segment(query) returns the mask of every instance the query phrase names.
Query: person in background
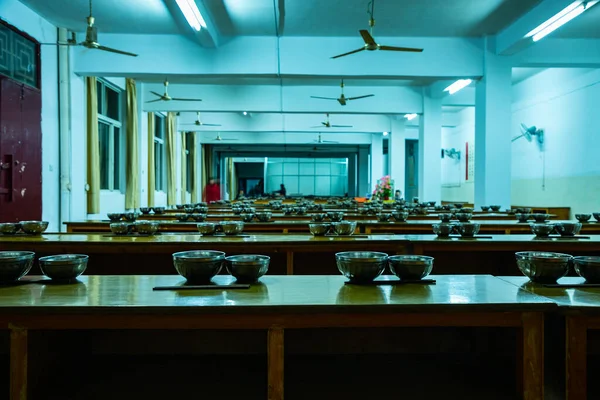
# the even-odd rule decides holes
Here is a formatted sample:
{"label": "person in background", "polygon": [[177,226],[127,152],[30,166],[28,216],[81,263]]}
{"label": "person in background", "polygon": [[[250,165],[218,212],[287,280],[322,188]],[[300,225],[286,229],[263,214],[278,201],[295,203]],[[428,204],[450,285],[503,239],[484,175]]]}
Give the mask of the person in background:
{"label": "person in background", "polygon": [[221,192],[219,183],[217,179],[213,177],[209,181],[209,182],[205,187],[203,195],[203,201],[208,203],[220,200],[221,198],[220,194]]}
{"label": "person in background", "polygon": [[395,201],[402,200],[402,192],[398,189],[395,191],[394,198]]}
{"label": "person in background", "polygon": [[243,190],[239,190],[238,195],[236,199],[237,200],[244,199],[246,198]]}
{"label": "person in background", "polygon": [[281,184],[280,187],[279,194],[284,197],[285,197],[287,192],[285,187],[284,184]]}

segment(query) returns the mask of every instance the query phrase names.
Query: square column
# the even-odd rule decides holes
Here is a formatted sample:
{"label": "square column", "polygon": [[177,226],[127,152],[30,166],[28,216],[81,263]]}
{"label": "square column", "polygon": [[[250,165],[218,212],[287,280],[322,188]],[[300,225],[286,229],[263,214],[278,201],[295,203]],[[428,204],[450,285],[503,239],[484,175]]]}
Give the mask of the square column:
{"label": "square column", "polygon": [[420,120],[419,133],[419,152],[418,163],[419,201],[435,201],[440,202],[441,198],[441,143],[442,121],[442,102],[441,98],[433,98],[424,92],[423,99],[423,115]]}
{"label": "square column", "polygon": [[394,183],[394,191],[398,189],[402,191],[402,195],[404,198],[406,192],[405,183],[405,162],[406,164],[405,147],[406,140],[405,133],[405,118],[401,117],[401,119],[397,120],[392,119],[391,124],[391,131],[389,135],[388,160],[390,176]]}
{"label": "square column", "polygon": [[512,71],[509,59],[494,54],[486,50],[484,54],[484,76],[476,87],[475,126],[475,154],[469,154],[469,163],[474,156],[475,173],[474,194],[475,207],[478,208],[482,205],[500,204],[503,209],[511,206],[511,111]]}
{"label": "square column", "polygon": [[374,190],[378,180],[383,177],[383,133],[374,133],[372,135],[371,150],[370,154],[371,168],[371,172],[370,193]]}

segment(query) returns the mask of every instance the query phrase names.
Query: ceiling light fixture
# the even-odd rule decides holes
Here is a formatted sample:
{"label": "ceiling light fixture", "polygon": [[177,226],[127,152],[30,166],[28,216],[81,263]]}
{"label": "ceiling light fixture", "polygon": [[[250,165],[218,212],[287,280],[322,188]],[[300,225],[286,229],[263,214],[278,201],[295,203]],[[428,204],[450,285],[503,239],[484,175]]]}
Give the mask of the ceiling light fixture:
{"label": "ceiling light fixture", "polygon": [[409,121],[413,120],[414,119],[418,116],[416,113],[412,113],[410,114],[406,114],[404,117]]}
{"label": "ceiling light fixture", "polygon": [[243,113],[244,116],[247,116],[248,114],[245,110]]}
{"label": "ceiling light fixture", "polygon": [[388,136],[389,133],[387,132],[383,132],[383,136]]}
{"label": "ceiling light fixture", "polygon": [[176,0],[176,2],[188,23],[194,30],[199,31],[203,28],[206,28],[206,24],[204,19],[201,14],[194,0]]}
{"label": "ceiling light fixture", "polygon": [[459,79],[445,89],[443,90],[449,92],[450,95],[453,95],[467,86],[472,83],[472,79]]}
{"label": "ceiling light fixture", "polygon": [[578,16],[598,2],[598,0],[593,0],[591,1],[576,1],[528,33],[525,37],[527,38],[532,37],[533,42],[536,42],[540,40],[557,29]]}

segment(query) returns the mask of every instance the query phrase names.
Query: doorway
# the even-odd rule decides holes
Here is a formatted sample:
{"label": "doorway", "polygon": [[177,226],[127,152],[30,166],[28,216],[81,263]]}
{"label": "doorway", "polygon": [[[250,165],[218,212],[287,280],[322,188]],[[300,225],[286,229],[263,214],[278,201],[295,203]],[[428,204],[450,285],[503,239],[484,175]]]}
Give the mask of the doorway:
{"label": "doorway", "polygon": [[407,201],[411,201],[418,196],[418,140],[406,140],[405,174],[405,198]]}

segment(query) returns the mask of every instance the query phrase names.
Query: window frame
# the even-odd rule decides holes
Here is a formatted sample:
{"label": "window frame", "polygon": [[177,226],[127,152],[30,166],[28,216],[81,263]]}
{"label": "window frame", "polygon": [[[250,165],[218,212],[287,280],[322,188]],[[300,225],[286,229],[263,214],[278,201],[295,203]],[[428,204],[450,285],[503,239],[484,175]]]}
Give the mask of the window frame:
{"label": "window frame", "polygon": [[[155,183],[155,191],[164,192],[165,194],[167,190],[166,149],[166,116],[159,112],[154,114],[155,121],[154,138],[153,142],[154,148],[154,161]],[[160,157],[157,156],[157,144],[161,150],[160,151]],[[160,160],[161,165],[158,164]]]}
{"label": "window frame", "polygon": [[[101,187],[101,191],[124,193],[125,187],[125,177],[123,165],[124,158],[125,136],[123,133],[124,127],[124,97],[125,91],[114,84],[102,78],[97,78],[97,84],[98,110],[97,114],[98,120],[98,127],[103,124],[108,126],[108,159],[106,163],[108,181],[106,187]],[[119,103],[117,107],[118,113],[118,120],[112,118],[108,116],[108,102],[107,89],[111,90],[117,93],[117,98]],[[118,154],[115,154],[115,144],[118,144]],[[118,166],[115,170],[115,162],[118,158]],[[118,174],[118,183],[115,185],[115,178]],[[118,129],[118,134],[115,133],[115,128]]]}

